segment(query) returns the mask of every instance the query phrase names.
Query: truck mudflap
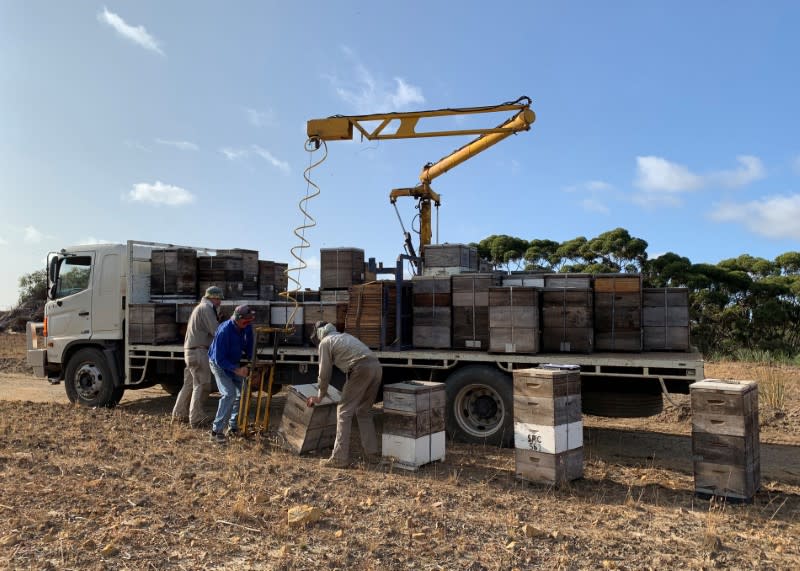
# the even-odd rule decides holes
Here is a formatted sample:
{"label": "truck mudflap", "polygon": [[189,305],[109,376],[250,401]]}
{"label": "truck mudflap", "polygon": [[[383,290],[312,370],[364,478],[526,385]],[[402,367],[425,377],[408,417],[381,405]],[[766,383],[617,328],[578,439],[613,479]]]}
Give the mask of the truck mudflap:
{"label": "truck mudflap", "polygon": [[47,352],[43,335],[44,322],[28,322],[26,328],[26,342],[27,352],[26,356],[27,364],[33,368],[33,373],[35,377],[43,378],[47,376],[46,367],[47,369]]}

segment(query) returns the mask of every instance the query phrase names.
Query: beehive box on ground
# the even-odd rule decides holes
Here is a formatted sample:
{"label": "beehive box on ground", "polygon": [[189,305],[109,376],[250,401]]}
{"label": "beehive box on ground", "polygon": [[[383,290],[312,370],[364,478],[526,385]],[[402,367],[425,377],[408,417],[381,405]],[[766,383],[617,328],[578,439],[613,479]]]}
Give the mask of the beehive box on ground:
{"label": "beehive box on ground", "polygon": [[642,296],[643,302],[643,346],[645,351],[688,351],[690,347],[689,306],[688,288],[644,288]]}
{"label": "beehive box on ground", "polygon": [[318,394],[318,384],[290,385],[278,432],[283,437],[288,449],[298,454],[331,448],[336,440],[337,406],[341,399],[341,394],[333,387],[329,387],[325,398],[318,404],[312,407],[306,407],[307,398]]}
{"label": "beehive box on ground", "polygon": [[445,408],[446,398],[444,384],[425,381],[408,381],[384,386],[383,414],[382,455],[391,459],[398,467],[414,470],[427,463],[445,459]]}
{"label": "beehive box on ground", "polygon": [[539,312],[539,290],[533,287],[489,287],[489,351],[501,353],[538,353],[540,343]]}
{"label": "beehive box on ground", "polygon": [[751,500],[760,486],[760,459],[757,382],[751,381],[726,381],[707,379],[690,385],[692,413],[692,444],[695,491],[700,495],[718,496],[747,501]]}

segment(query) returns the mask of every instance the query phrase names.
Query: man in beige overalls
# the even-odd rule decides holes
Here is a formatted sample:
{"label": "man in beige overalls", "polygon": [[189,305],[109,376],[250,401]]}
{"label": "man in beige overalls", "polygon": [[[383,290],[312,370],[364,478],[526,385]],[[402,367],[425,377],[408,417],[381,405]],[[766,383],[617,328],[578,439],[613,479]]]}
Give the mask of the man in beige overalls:
{"label": "man in beige overalls", "polygon": [[319,320],[315,325],[311,340],[319,344],[318,350],[319,356],[318,395],[309,397],[306,404],[310,407],[320,402],[326,395],[334,365],[346,374],[347,378],[337,410],[337,429],[335,442],[331,457],[320,462],[324,465],[340,468],[350,464],[349,449],[352,420],[354,414],[358,420],[362,446],[369,462],[379,459],[379,450],[374,423],[370,412],[381,384],[382,370],[380,363],[371,351],[363,342],[349,334],[337,332],[334,325]]}
{"label": "man in beige overalls", "polygon": [[209,363],[208,352],[218,324],[217,310],[223,297],[222,289],[213,285],[207,289],[204,297],[193,310],[189,319],[184,344],[184,358],[186,366],[184,372],[184,383],[177,397],[172,414],[173,419],[188,419],[191,427],[198,428],[209,418],[204,414],[203,406],[210,392],[212,374]]}

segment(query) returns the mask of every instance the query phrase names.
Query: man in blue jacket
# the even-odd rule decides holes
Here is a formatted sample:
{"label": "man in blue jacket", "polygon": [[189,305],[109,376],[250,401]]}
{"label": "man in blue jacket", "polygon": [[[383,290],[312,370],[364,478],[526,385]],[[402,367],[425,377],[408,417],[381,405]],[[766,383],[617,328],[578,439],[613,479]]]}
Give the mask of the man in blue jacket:
{"label": "man in blue jacket", "polygon": [[242,386],[245,379],[249,374],[249,367],[239,365],[243,355],[251,359],[253,347],[253,331],[252,324],[255,318],[255,311],[247,305],[241,305],[236,307],[231,318],[219,325],[208,352],[211,370],[214,375],[221,396],[216,416],[212,424],[211,439],[221,445],[227,442],[224,431],[226,423],[228,427],[228,434],[234,434],[238,431],[237,422]]}

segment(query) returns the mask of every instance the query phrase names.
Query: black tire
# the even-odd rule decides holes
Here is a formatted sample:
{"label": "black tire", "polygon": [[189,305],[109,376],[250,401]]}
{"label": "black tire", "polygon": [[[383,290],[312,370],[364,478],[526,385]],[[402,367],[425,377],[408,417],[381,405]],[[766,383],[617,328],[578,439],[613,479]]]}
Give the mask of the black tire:
{"label": "black tire", "polygon": [[483,365],[468,365],[454,372],[446,379],[447,409],[447,430],[450,436],[462,442],[508,446],[513,446],[513,388],[511,376],[494,367]]}
{"label": "black tire", "polygon": [[95,348],[84,348],[79,350],[70,358],[65,371],[65,387],[68,398],[72,403],[92,407],[114,407],[122,396],[122,391],[115,389],[110,368],[102,351]]}
{"label": "black tire", "polygon": [[634,418],[654,416],[663,411],[663,398],[660,392],[656,394],[641,392],[593,391],[582,391],[582,413],[591,415],[615,418]]}

